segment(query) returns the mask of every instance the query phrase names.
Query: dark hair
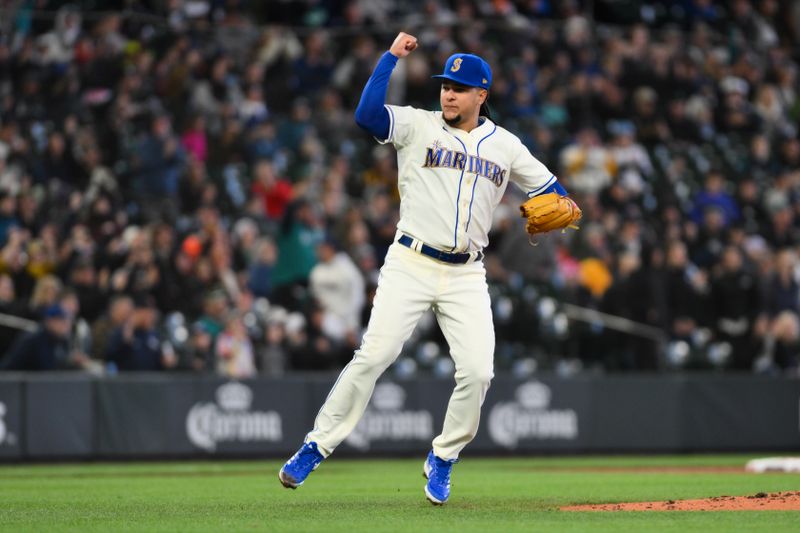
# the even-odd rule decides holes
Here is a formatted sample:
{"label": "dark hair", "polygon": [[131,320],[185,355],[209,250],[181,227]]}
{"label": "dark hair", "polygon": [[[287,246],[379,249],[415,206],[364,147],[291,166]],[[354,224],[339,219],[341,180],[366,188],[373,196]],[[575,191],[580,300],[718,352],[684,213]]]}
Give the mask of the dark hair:
{"label": "dark hair", "polygon": [[484,102],[481,106],[480,108],[479,115],[482,116],[486,117],[491,120],[492,120],[490,109],[488,105],[488,103]]}
{"label": "dark hair", "polygon": [[479,116],[484,116],[491,120],[492,120],[492,117],[490,109],[488,103],[489,93],[487,89],[487,94],[486,98],[484,102],[480,107]]}

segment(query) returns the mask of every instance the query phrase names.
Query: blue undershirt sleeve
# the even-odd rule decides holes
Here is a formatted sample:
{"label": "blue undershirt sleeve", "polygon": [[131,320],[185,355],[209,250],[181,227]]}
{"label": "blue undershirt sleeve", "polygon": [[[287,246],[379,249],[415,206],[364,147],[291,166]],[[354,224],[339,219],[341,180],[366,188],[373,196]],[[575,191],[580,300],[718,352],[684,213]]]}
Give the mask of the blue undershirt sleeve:
{"label": "blue undershirt sleeve", "polygon": [[555,183],[540,193],[541,194],[550,193],[555,192],[562,196],[567,196],[568,193],[564,187],[557,181]]}
{"label": "blue undershirt sleeve", "polygon": [[384,106],[390,77],[393,70],[399,59],[388,51],[381,57],[365,86],[355,113],[355,119],[357,124],[377,138],[383,140],[388,138],[390,126],[390,118],[388,112]]}

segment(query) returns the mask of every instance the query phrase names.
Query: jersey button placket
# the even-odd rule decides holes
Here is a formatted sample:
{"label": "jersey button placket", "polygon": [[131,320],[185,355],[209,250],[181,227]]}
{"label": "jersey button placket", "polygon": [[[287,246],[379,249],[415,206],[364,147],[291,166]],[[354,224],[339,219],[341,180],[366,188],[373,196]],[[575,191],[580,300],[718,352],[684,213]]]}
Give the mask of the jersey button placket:
{"label": "jersey button placket", "polygon": [[472,179],[465,176],[465,178],[462,182],[460,194],[461,195],[460,210],[462,214],[459,229],[461,234],[459,238],[459,243],[464,243],[469,241],[466,238],[467,232],[467,228],[470,214],[469,211],[471,195],[471,187]]}
{"label": "jersey button placket", "polygon": [[[469,168],[469,155],[475,151],[474,141],[471,135],[467,134],[461,138],[467,151],[466,154],[467,159],[465,163],[465,174],[461,186],[461,212],[463,213],[459,228],[460,232],[459,243],[468,243],[467,231],[470,215],[470,208],[472,185],[474,179],[474,175]],[[465,251],[469,247],[461,245]]]}

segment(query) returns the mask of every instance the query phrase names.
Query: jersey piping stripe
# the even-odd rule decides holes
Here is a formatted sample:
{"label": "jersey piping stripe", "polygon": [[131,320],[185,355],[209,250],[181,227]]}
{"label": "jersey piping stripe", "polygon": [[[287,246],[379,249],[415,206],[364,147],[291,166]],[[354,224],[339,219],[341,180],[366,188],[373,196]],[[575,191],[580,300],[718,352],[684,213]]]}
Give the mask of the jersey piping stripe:
{"label": "jersey piping stripe", "polygon": [[[450,251],[454,251],[457,247],[457,237],[459,217],[460,197],[461,191],[461,187],[463,180],[464,175],[466,168],[466,160],[464,166],[462,170],[461,175],[459,180],[457,200],[456,203],[456,218],[454,232],[454,245]],[[448,131],[443,127],[442,129],[449,134],[459,142],[462,146],[464,150],[465,156],[469,154],[464,143],[456,136],[452,133]]]}
{"label": "jersey piping stripe", "polygon": [[[478,183],[479,178],[476,174],[475,180],[473,184],[472,193],[471,199],[469,207],[469,216],[466,227],[466,231],[468,231],[471,221],[471,211],[474,200],[474,196],[476,187]],[[488,134],[479,140],[476,147],[476,156],[480,159],[479,149],[482,142],[489,137],[495,133],[497,127],[495,124],[493,130]]]}
{"label": "jersey piping stripe", "polygon": [[395,122],[394,114],[393,113],[392,109],[388,106],[383,106],[388,110],[390,117],[390,127],[389,134],[386,140],[387,141],[392,141],[393,139],[393,133]]}
{"label": "jersey piping stripe", "polygon": [[321,412],[325,405],[325,404],[334,392],[344,374],[349,368],[351,364],[355,361],[355,356],[342,370],[336,380],[334,384],[328,394],[325,401],[320,408],[315,418],[315,423],[311,433],[317,430],[316,420]]}
{"label": "jersey piping stripe", "polygon": [[543,185],[527,193],[528,196],[534,196],[540,191],[548,187],[553,184],[556,180],[556,178],[553,174],[550,179]]}
{"label": "jersey piping stripe", "polygon": [[485,136],[477,143],[476,150],[476,154],[479,158],[479,149],[482,142],[495,133],[497,128],[496,124],[495,124],[493,129],[490,133]]}

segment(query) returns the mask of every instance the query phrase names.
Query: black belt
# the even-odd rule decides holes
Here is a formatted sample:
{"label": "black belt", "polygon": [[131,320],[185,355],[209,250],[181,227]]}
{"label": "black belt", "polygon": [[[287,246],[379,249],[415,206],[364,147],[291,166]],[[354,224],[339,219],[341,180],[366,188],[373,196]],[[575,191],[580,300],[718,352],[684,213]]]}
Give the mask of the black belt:
{"label": "black belt", "polygon": [[415,239],[407,235],[403,234],[398,240],[399,243],[420,253],[440,261],[455,264],[464,264],[470,261],[473,257],[476,262],[483,258],[482,252],[472,253],[452,253],[441,251],[426,244],[420,242],[421,245],[417,251],[413,245]]}

